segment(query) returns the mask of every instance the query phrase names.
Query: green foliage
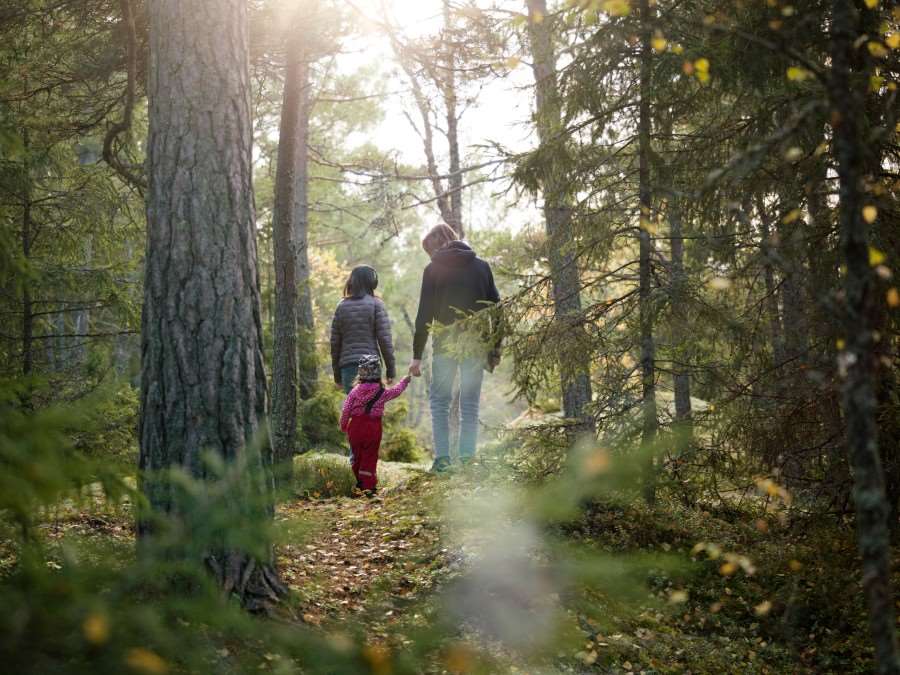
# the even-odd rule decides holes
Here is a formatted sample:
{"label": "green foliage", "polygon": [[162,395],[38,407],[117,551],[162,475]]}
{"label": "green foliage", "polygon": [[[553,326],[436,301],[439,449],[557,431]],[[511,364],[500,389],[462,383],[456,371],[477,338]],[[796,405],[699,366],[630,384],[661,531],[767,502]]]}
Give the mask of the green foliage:
{"label": "green foliage", "polygon": [[347,447],[346,437],[339,427],[341,405],[345,394],[331,386],[321,386],[311,398],[299,402],[298,409],[298,434],[300,439],[299,447],[305,450],[333,450],[342,449]]}
{"label": "green foliage", "polygon": [[70,434],[75,449],[87,456],[93,458],[118,461],[130,469],[137,464],[138,452],[136,438],[139,402],[137,390],[128,384],[123,383],[117,385],[105,387],[92,397],[88,413],[78,419]]}
{"label": "green foliage", "polygon": [[356,484],[356,479],[352,471],[347,457],[333,454],[306,453],[295,458],[294,465],[294,492],[299,496],[318,499],[323,499],[342,496],[350,496]]}
{"label": "green foliage", "polygon": [[383,421],[383,433],[380,454],[381,459],[389,461],[410,463],[420,461],[425,454],[414,431],[408,428],[407,421],[409,410],[409,403],[404,397],[392,401],[386,406]]}
{"label": "green foliage", "polygon": [[87,458],[74,448],[68,432],[86,417],[99,413],[87,403],[72,405],[55,405],[33,412],[22,406],[24,397],[31,394],[32,384],[0,382],[0,493],[0,514],[5,514],[19,525],[24,536],[30,539],[32,522],[40,508],[56,504],[66,497],[79,499],[82,488],[96,482],[100,483],[108,495],[116,499],[133,492],[108,463]]}

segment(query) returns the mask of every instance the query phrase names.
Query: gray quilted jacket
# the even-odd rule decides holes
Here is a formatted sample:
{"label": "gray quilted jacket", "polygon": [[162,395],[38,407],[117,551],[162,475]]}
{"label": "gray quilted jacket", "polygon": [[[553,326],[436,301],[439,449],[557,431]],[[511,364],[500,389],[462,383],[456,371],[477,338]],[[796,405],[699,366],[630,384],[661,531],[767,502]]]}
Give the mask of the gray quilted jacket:
{"label": "gray quilted jacket", "polygon": [[385,364],[387,379],[393,379],[396,375],[390,320],[383,301],[368,294],[362,297],[345,298],[340,302],[335,311],[331,329],[331,355],[335,382],[341,383],[340,368],[346,366],[356,364],[361,356],[368,354],[381,355]]}

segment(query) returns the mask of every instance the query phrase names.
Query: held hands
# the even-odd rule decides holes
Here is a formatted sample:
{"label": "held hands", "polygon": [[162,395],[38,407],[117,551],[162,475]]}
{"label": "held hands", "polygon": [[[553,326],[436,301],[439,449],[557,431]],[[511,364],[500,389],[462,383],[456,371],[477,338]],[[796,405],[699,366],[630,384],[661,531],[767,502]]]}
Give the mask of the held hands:
{"label": "held hands", "polygon": [[410,362],[409,371],[409,376],[420,377],[421,375],[421,359],[414,359]]}

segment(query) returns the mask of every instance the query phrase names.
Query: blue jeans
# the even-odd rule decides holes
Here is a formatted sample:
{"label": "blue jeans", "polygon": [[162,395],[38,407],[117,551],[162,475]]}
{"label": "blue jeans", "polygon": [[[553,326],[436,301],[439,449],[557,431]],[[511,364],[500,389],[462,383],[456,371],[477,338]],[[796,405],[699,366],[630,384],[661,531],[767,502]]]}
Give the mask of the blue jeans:
{"label": "blue jeans", "polygon": [[340,367],[341,380],[345,393],[349,393],[353,387],[353,384],[358,372],[358,367],[355,363],[351,365]]}
{"label": "blue jeans", "polygon": [[479,418],[479,406],[484,364],[484,358],[472,358],[459,361],[447,355],[435,353],[433,359],[430,399],[435,457],[449,457],[449,417],[453,385],[458,370],[460,374],[460,391],[459,408],[460,416],[459,439],[459,457],[470,457],[474,455],[476,446]]}

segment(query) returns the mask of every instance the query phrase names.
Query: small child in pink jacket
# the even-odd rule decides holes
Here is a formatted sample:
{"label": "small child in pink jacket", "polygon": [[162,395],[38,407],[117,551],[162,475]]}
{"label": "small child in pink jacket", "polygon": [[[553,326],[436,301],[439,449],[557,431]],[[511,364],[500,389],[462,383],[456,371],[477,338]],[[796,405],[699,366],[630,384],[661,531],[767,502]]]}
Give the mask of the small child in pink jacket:
{"label": "small child in pink jacket", "polygon": [[410,381],[410,377],[406,376],[395,386],[386,389],[381,380],[380,359],[377,355],[365,355],[359,359],[356,383],[344,401],[340,423],[341,430],[348,434],[352,455],[352,468],[357,480],[357,487],[368,494],[374,493],[377,482],[377,464],[382,434],[382,419],[386,402],[403,394]]}

